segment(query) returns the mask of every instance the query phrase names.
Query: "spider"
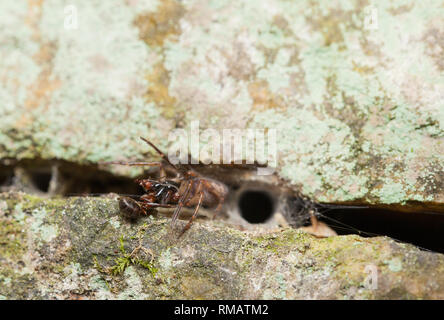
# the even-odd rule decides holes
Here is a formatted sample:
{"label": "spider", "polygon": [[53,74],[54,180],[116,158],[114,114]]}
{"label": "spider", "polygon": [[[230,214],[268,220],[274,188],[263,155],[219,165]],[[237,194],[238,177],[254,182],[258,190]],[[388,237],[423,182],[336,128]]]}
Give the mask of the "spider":
{"label": "spider", "polygon": [[[148,210],[155,207],[175,207],[170,226],[174,227],[183,207],[195,207],[193,214],[188,222],[182,230],[181,235],[190,228],[198,213],[200,206],[215,208],[216,215],[221,209],[228,192],[228,187],[219,181],[202,176],[190,168],[179,168],[168,160],[166,155],[147,139],[139,137],[145,142],[153,148],[163,159],[159,162],[147,162],[139,161],[131,162],[119,161],[107,162],[107,164],[115,164],[133,166],[158,166],[160,171],[160,176],[159,180],[145,179],[139,179],[135,181],[145,190],[146,194],[140,197],[140,202],[124,196],[119,199],[119,207],[124,214],[129,217],[135,217],[148,214]],[[165,167],[169,167],[176,173],[176,177],[167,180],[166,177]]]}

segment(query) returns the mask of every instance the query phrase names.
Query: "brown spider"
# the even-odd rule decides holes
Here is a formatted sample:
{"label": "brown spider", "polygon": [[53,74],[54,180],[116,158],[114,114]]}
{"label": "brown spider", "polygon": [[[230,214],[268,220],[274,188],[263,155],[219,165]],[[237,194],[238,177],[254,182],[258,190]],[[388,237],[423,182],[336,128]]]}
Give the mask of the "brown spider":
{"label": "brown spider", "polygon": [[[132,166],[158,166],[160,169],[160,176],[159,181],[148,179],[140,179],[135,181],[145,190],[146,194],[142,196],[139,201],[126,197],[119,198],[119,206],[121,210],[127,216],[133,218],[142,215],[147,215],[150,209],[156,207],[175,207],[170,226],[174,226],[178,218],[183,207],[195,207],[194,213],[182,231],[181,235],[188,230],[195,219],[201,205],[208,207],[215,207],[216,214],[220,211],[228,191],[227,186],[219,181],[201,176],[196,172],[189,168],[184,170],[179,168],[170,162],[165,154],[161,151],[152,143],[146,139],[139,137],[145,142],[151,146],[162,158],[162,162],[124,162],[120,161],[106,162],[109,164],[116,164]],[[166,175],[164,166],[168,166],[176,172],[176,177],[166,180]]]}

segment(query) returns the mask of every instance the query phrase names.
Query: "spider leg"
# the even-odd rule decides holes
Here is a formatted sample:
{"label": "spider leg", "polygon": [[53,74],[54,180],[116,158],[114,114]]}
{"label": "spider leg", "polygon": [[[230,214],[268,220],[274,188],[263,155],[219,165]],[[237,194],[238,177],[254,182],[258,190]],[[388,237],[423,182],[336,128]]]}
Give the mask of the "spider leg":
{"label": "spider leg", "polygon": [[215,209],[215,212],[214,217],[218,214],[219,214],[220,211],[225,200],[225,197],[224,196],[220,196],[218,205],[217,206]]}
{"label": "spider leg", "polygon": [[132,166],[160,166],[162,165],[161,162],[142,162],[136,161],[132,162],[120,161],[112,161],[108,162],[102,162],[99,164],[114,164]]}
{"label": "spider leg", "polygon": [[314,213],[314,210],[312,209],[309,210],[310,214],[310,220],[312,225],[315,230],[317,229],[318,225],[318,221]]}
{"label": "spider leg", "polygon": [[190,181],[192,180],[188,181],[186,188],[183,194],[179,200],[178,204],[173,214],[171,225],[174,226],[176,222],[181,210],[184,205],[189,193],[191,187],[192,181]]}
{"label": "spider leg", "polygon": [[141,139],[152,147],[167,163],[175,169],[178,170],[176,166],[170,162],[167,156],[153,144],[153,143],[146,139],[142,137],[139,138]]}
{"label": "spider leg", "polygon": [[311,224],[313,225],[306,227],[299,228],[309,233],[318,238],[323,238],[332,236],[336,236],[337,234],[334,230],[324,223],[320,221],[316,218],[316,213],[313,209],[309,209]]}
{"label": "spider leg", "polygon": [[[215,218],[220,212],[225,201],[225,194],[218,192],[217,191],[210,188],[207,188],[212,195],[218,200],[216,208],[214,209],[214,213],[213,218]],[[205,181],[204,184],[206,184]]]}
{"label": "spider leg", "polygon": [[166,173],[164,167],[161,165],[159,169],[159,181],[161,182],[165,182],[166,180]]}
{"label": "spider leg", "polygon": [[[197,214],[201,205],[203,198],[204,193],[202,192],[200,192],[200,195],[198,203],[195,208],[195,210],[192,216],[185,227],[183,229],[179,237],[183,235],[191,226],[191,225],[197,216]],[[201,185],[199,185],[199,190],[201,189]]]}

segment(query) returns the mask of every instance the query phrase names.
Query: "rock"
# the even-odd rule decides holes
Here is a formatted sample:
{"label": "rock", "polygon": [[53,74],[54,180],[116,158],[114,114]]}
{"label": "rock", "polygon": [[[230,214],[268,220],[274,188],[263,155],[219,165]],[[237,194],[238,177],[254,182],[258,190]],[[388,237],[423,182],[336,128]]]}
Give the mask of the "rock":
{"label": "rock", "polygon": [[117,201],[112,199],[83,197],[64,199],[45,199],[20,193],[2,193],[0,199],[0,297],[7,299],[274,299],[444,299],[444,258],[442,254],[422,251],[411,245],[398,243],[386,237],[364,238],[354,235],[318,239],[299,230],[287,228],[265,233],[242,232],[220,222],[198,222],[179,240],[169,226],[169,219],[160,216],[143,218],[134,224],[126,221],[119,215]]}
{"label": "rock", "polygon": [[[134,298],[274,298],[337,298],[443,298],[443,255],[415,248],[384,237],[366,238],[351,235],[319,239],[289,228],[267,233],[241,232],[221,222],[196,223],[180,240],[171,235],[167,218],[145,218],[134,225],[120,218],[115,200],[102,198],[45,198],[27,167],[50,167],[49,195],[64,194],[57,178],[59,169],[85,181],[71,180],[83,192],[108,192],[91,188],[93,178],[99,176],[98,163],[111,160],[141,159],[158,160],[158,156],[137,138],[144,135],[166,152],[173,141],[169,135],[177,128],[189,133],[195,121],[202,132],[206,129],[258,129],[276,133],[276,175],[293,189],[316,201],[367,204],[404,210],[444,212],[444,90],[442,53],[444,49],[444,12],[437,1],[395,3],[380,0],[367,7],[352,1],[321,3],[278,0],[248,1],[125,1],[121,3],[95,0],[65,2],[50,0],[46,1],[2,1],[0,7],[5,18],[0,21],[0,186],[11,177],[22,190],[41,193],[42,198],[23,194],[2,194],[0,202],[0,298],[91,298],[95,299]],[[110,173],[132,177],[141,171],[125,167],[100,167]],[[208,141],[201,135],[201,150]]]}
{"label": "rock", "polygon": [[[8,17],[0,21],[2,76],[0,80],[0,158],[27,159],[62,159],[72,163],[95,164],[100,161],[156,157],[137,138],[145,135],[165,151],[169,143],[168,135],[175,127],[189,130],[192,120],[198,120],[201,128],[277,129],[277,174],[306,195],[319,201],[365,203],[396,206],[403,209],[409,203],[415,210],[430,209],[444,212],[444,90],[442,53],[444,49],[444,14],[440,2],[428,1],[426,5],[413,0],[400,3],[380,0],[367,7],[353,1],[297,3],[281,0],[247,1],[126,1],[117,6],[115,2],[95,1],[72,1],[69,6],[60,1],[2,1],[0,9]],[[124,168],[107,168],[130,176],[136,174]]]}

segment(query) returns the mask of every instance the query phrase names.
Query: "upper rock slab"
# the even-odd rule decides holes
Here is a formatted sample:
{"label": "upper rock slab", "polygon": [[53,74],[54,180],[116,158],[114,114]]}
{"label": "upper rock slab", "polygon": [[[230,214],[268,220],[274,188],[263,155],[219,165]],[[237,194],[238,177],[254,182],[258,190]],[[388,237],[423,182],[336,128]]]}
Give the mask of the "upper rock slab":
{"label": "upper rock slab", "polygon": [[322,201],[348,201],[363,200],[385,204],[419,201],[435,207],[444,204],[444,6],[438,1],[375,1],[370,5],[349,1],[312,2],[267,0],[205,1],[71,1],[72,5],[54,1],[2,1],[0,7],[3,17],[0,23],[0,157],[60,159],[79,162],[140,158],[147,148],[137,137],[146,136],[163,149],[167,149],[169,132],[175,127],[189,128],[191,120],[199,120],[200,128],[265,128],[277,130],[278,174],[310,196]]}

